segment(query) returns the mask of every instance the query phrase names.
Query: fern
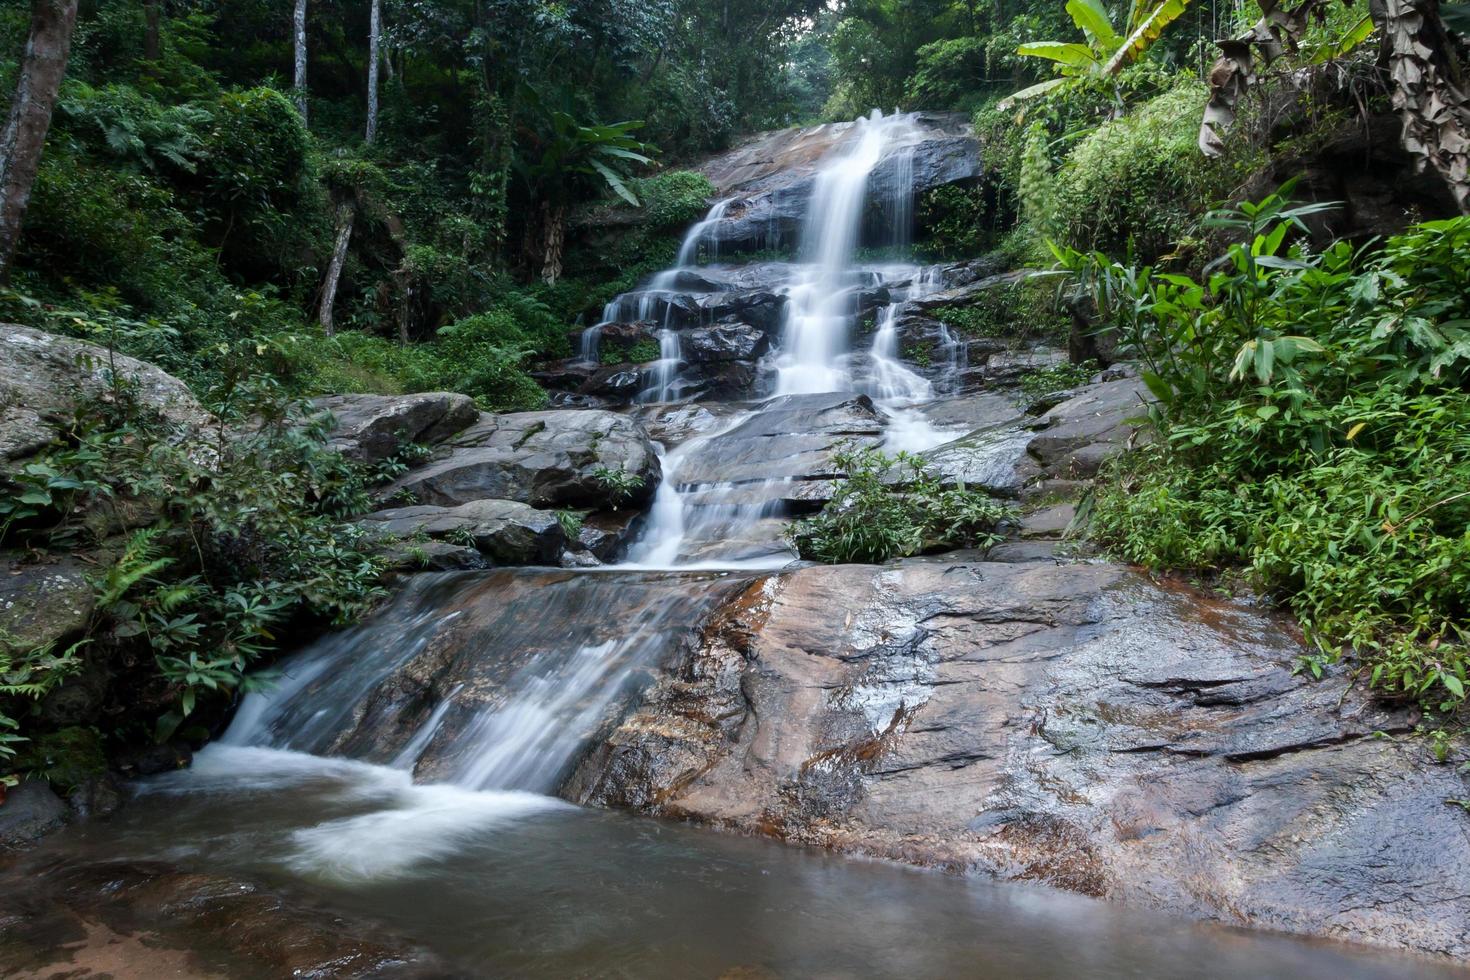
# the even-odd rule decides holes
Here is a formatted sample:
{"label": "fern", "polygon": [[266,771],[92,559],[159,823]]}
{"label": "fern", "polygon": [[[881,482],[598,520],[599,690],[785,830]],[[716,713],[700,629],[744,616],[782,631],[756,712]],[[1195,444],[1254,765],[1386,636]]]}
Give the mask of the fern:
{"label": "fern", "polygon": [[99,591],[98,603],[101,608],[111,610],[120,602],[135,585],[172,564],[174,559],[161,556],[161,550],[155,541],[161,532],[158,528],[149,528],[135,533],[129,540],[122,554],[97,584]]}

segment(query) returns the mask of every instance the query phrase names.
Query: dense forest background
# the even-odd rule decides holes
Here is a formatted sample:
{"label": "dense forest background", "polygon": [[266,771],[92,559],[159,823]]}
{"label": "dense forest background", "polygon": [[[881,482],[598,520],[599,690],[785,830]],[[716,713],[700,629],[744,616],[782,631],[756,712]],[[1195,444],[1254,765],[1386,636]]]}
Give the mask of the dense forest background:
{"label": "dense forest background", "polygon": [[[921,0],[574,2],[435,0],[84,0],[9,288],[0,298],[0,315],[70,333],[105,332],[125,349],[207,386],[259,362],[299,391],[448,388],[472,392],[488,407],[533,407],[544,397],[523,370],[534,357],[565,354],[565,329],[671,257],[679,228],[702,213],[710,187],[680,166],[753,130],[852,118],[875,107],[973,112],[995,177],[992,186],[921,203],[942,254],[976,254],[1029,225],[1018,259],[1049,262],[1042,236],[1118,251],[1132,245],[1148,260],[1191,238],[1208,204],[1287,177],[1281,157],[1300,159],[1354,118],[1387,108],[1389,87],[1373,44],[1361,45],[1363,10],[1317,3],[1291,40],[1292,54],[1262,67],[1223,160],[1208,161],[1194,145],[1216,41],[1263,23],[1257,5],[1170,4],[1109,13],[1098,4]],[[640,210],[639,232],[577,251],[584,207],[602,201]],[[13,89],[32,5],[14,0],[0,7],[4,87]],[[1020,103],[1006,97],[1055,76],[1064,85]],[[1021,44],[1052,41],[1065,54],[1020,55]],[[1112,53],[1138,25],[1145,37],[1119,60]],[[1098,10],[1106,31],[1078,19],[1073,11]]]}

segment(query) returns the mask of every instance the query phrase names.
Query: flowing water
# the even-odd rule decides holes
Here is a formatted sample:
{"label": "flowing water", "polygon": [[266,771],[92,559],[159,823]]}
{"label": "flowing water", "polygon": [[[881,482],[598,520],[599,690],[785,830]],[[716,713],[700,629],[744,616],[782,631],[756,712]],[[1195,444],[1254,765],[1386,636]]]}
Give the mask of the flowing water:
{"label": "flowing water", "polygon": [[[927,449],[952,437],[919,410],[936,395],[936,382],[905,364],[898,345],[905,306],[943,286],[937,271],[909,264],[863,265],[855,262],[873,168],[892,157],[899,190],[877,205],[889,222],[890,245],[908,241],[914,118],[877,115],[858,122],[817,173],[799,260],[765,268],[787,298],[778,341],[766,363],[766,399],[738,406],[668,406],[684,397],[682,320],[733,271],[698,264],[718,257],[716,226],[738,202],[724,199],[686,237],[677,266],[608,305],[606,321],[652,323],[662,351],[646,373],[641,398],[686,421],[688,431],[662,455],[664,475],[642,534],[622,568],[574,571],[531,569],[415,576],[383,611],[361,626],[328,636],[286,662],[273,688],[247,696],[225,736],[198,756],[192,769],[142,782],[138,797],[113,820],[85,824],[52,838],[13,874],[45,876],[78,864],[138,861],[229,873],[307,893],[334,911],[382,924],[475,976],[588,977],[1388,977],[1440,969],[1423,962],[1287,938],[1218,929],[1040,890],[948,877],[574,807],[555,798],[589,748],[669,663],[703,615],[752,581],[752,570],[789,562],[781,521],[801,495],[796,476],[851,432],[890,448]],[[865,291],[880,290],[869,347],[853,350]],[[964,368],[964,345],[950,341],[939,379]],[[579,357],[596,363],[601,326],[584,332]]]}

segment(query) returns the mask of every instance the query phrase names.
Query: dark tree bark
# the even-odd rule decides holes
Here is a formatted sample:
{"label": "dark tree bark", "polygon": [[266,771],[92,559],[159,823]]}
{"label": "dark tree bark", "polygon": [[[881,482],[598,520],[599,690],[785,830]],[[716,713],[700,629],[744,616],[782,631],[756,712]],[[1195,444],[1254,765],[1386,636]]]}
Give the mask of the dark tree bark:
{"label": "dark tree bark", "polygon": [[145,59],[152,62],[157,62],[161,60],[161,0],[144,0],[145,25],[144,54]]}
{"label": "dark tree bark", "polygon": [[295,0],[293,17],[294,92],[296,104],[304,123],[308,121],[307,92],[307,40],[306,33],[307,11],[307,0]]}
{"label": "dark tree bark", "polygon": [[375,141],[379,108],[380,45],[381,37],[381,0],[371,0],[369,36],[369,54],[367,110],[365,141],[370,144]]}
{"label": "dark tree bark", "polygon": [[319,312],[319,322],[326,336],[332,336],[334,332],[334,304],[346,258],[354,224],[355,210],[352,202],[348,201],[339,206],[338,212],[337,229],[333,252],[326,275]]}
{"label": "dark tree bark", "polygon": [[60,85],[64,76],[77,15],[77,0],[33,0],[31,27],[7,124],[0,138],[0,281],[8,280],[11,262],[20,234]]}

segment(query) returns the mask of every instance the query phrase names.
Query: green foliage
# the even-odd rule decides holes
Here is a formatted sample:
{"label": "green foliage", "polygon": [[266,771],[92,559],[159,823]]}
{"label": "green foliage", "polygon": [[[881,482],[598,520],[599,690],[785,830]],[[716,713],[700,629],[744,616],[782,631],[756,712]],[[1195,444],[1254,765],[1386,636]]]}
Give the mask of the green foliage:
{"label": "green foliage", "polygon": [[1055,182],[1052,175],[1046,128],[1039,122],[1033,122],[1025,133],[1025,146],[1021,161],[1018,190],[1022,209],[1022,216],[1034,235],[1044,238],[1056,237],[1059,215]]}
{"label": "green foliage", "polygon": [[1229,163],[1205,159],[1196,146],[1200,107],[1205,97],[1203,86],[1186,80],[1123,118],[1105,122],[1072,149],[1059,173],[1055,209],[1063,241],[1106,251],[1121,252],[1129,248],[1147,260],[1165,254],[1174,244],[1194,233],[1200,215],[1212,200],[1226,192],[1231,172]]}
{"label": "green foliage", "polygon": [[72,726],[38,735],[19,755],[15,762],[16,768],[38,778],[42,778],[66,792],[104,773],[107,767],[101,737],[96,729],[77,726]]}
{"label": "green foliage", "polygon": [[1033,400],[1041,398],[1085,384],[1099,371],[1099,366],[1094,360],[1078,364],[1064,363],[1048,368],[1027,373],[1020,380],[1020,386],[1024,394]]}
{"label": "green foliage", "polygon": [[628,346],[608,338],[599,348],[599,361],[608,365],[626,363],[644,364],[660,359],[661,352],[659,344],[655,341],[648,338],[641,338]]}
{"label": "green foliage", "polygon": [[936,41],[918,48],[916,68],[906,82],[906,105],[911,108],[949,109],[963,108],[966,102],[972,102],[980,97],[986,62],[987,40],[981,37],[966,36]]}
{"label": "green foliage", "polygon": [[592,472],[593,480],[607,493],[614,509],[631,500],[644,485],[644,481],[642,477],[624,470],[598,466]]}
{"label": "green foliage", "polygon": [[1325,657],[1354,652],[1374,686],[1448,708],[1463,701],[1470,588],[1470,372],[1470,219],[1427,223],[1389,241],[1371,256],[1342,242],[1317,255],[1290,241],[1317,206],[1292,208],[1282,194],[1211,217],[1209,224],[1242,238],[1215,264],[1205,283],[1060,251],[1127,349],[1148,367],[1143,377],[1158,400],[1146,420],[1158,434],[1154,445],[1124,462],[1099,491],[1093,529],[1122,558],[1150,565],[1222,572],[1242,565],[1257,588],[1291,607]]}
{"label": "green foliage", "polygon": [[1030,41],[1019,46],[1016,52],[1023,57],[1044,59],[1054,63],[1057,77],[1041,82],[1013,95],[1012,99],[1023,100],[1050,93],[1086,80],[1108,79],[1118,74],[1123,67],[1138,60],[1172,22],[1184,14],[1189,0],[1160,0],[1156,3],[1133,1],[1121,30],[1115,28],[1105,7],[1099,0],[1068,0],[1065,9],[1084,38],[1084,43],[1049,41]]}
{"label": "green foliage", "polygon": [[993,247],[997,236],[995,209],[987,188],[982,185],[964,187],[950,184],[931,189],[920,196],[916,204],[918,222],[928,235],[919,248],[925,255],[940,259],[956,259],[972,257]]}
{"label": "green foliage", "polygon": [[963,547],[987,547],[1001,540],[994,530],[1008,512],[1005,505],[979,492],[961,486],[947,489],[922,459],[906,453],[891,457],[874,448],[857,449],[849,445],[834,455],[834,465],[848,475],[836,485],[832,498],[818,515],[789,525],[788,536],[803,558],[828,563],[878,563],[927,551]]}
{"label": "green foliage", "polygon": [[[19,494],[27,509],[7,514],[2,543],[32,549],[100,549],[106,558],[92,579],[98,608],[84,640],[91,655],[123,663],[152,663],[152,671],[128,670],[128,710],[158,717],[158,737],[167,739],[202,699],[235,691],[247,684],[246,668],[277,648],[285,625],[308,618],[341,625],[361,615],[381,596],[379,560],[357,548],[359,532],[341,519],[370,508],[370,487],[403,470],[394,460],[371,471],[351,464],[326,446],[327,420],[289,402],[273,382],[258,378],[217,391],[216,411],[233,430],[185,437],[135,402],[125,385],[101,402],[82,406],[68,438],[29,461],[19,479]],[[18,697],[42,698],[77,668],[77,646],[63,654],[5,649],[0,711],[25,723],[29,715],[15,710]],[[148,515],[148,526],[118,538],[141,514]]]}
{"label": "green foliage", "polygon": [[1023,276],[1011,282],[1000,282],[971,296],[964,304],[939,307],[930,314],[965,337],[984,338],[1041,339],[1064,336],[1069,322],[1058,307],[1055,287],[1047,275]]}
{"label": "green foliage", "polygon": [[558,523],[567,539],[573,541],[577,539],[583,529],[585,514],[579,511],[567,510],[558,510],[555,514]]}
{"label": "green foliage", "polygon": [[684,170],[669,170],[650,177],[632,181],[632,188],[636,197],[640,199],[649,224],[656,228],[683,227],[703,217],[709,206],[708,202],[715,192],[713,185],[702,173]]}
{"label": "green foliage", "polygon": [[637,140],[630,134],[644,125],[641,119],[606,125],[581,125],[567,112],[555,111],[550,114],[551,131],[541,145],[539,158],[527,168],[528,179],[554,188],[550,195],[563,199],[571,196],[577,178],[592,178],[634,207],[641,205],[629,186],[632,164],[649,164],[654,148]]}

